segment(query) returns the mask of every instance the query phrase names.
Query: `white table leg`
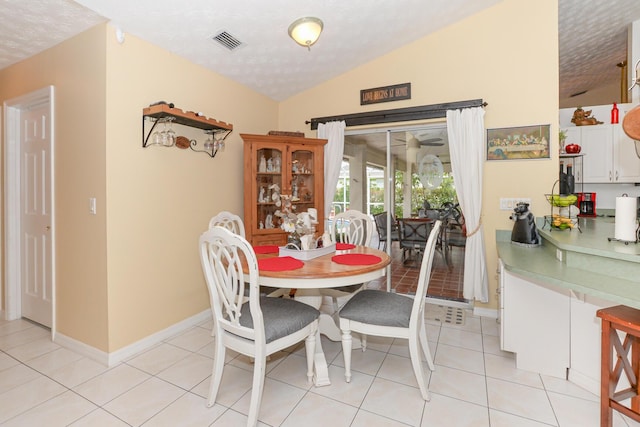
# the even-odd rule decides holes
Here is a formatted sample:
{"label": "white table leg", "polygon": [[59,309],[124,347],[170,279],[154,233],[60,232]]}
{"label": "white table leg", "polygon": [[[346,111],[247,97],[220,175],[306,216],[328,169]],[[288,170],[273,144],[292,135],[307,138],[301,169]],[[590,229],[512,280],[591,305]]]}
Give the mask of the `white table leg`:
{"label": "white table leg", "polygon": [[[328,373],[328,367],[322,345],[320,335],[324,335],[332,341],[341,342],[342,334],[335,320],[331,314],[321,311],[319,319],[319,326],[317,335],[314,362],[315,373],[313,378],[315,386],[325,386],[331,384]],[[295,296],[296,300],[312,306],[317,309],[321,310],[322,306],[323,297],[319,295],[313,290],[307,290],[297,289]],[[352,335],[352,348],[355,349],[361,348],[361,341],[357,335]]]}
{"label": "white table leg", "polygon": [[[319,321],[319,327],[316,336],[316,342],[314,358],[314,375],[313,380],[316,387],[329,385],[331,384],[328,373],[328,368],[321,341],[322,326],[324,322],[322,320],[323,315],[321,314]],[[297,290],[295,298],[296,300],[312,306],[317,309],[321,308],[322,302],[322,297],[305,290]],[[330,319],[336,329],[335,322],[331,319]]]}
{"label": "white table leg", "polygon": [[316,343],[314,359],[314,371],[313,382],[316,387],[331,385],[328,372],[328,367],[323,349],[322,348],[320,330],[317,331],[316,338]]}

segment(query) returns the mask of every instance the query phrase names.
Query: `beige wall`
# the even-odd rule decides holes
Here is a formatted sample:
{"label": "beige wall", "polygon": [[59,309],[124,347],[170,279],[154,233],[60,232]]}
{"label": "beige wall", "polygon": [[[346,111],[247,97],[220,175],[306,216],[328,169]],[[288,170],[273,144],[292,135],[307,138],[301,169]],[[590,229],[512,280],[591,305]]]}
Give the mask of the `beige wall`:
{"label": "beige wall", "polygon": [[88,216],[88,198],[93,195],[103,202],[106,188],[105,147],[105,32],[103,28],[94,28],[27,60],[0,71],[0,102],[29,93],[48,85],[55,86],[55,133],[54,137],[55,179],[54,198],[56,209],[54,226],[56,237],[57,328],[60,333],[106,351],[107,317],[107,291],[106,224],[104,215]]}
{"label": "beige wall", "polygon": [[[485,123],[487,128],[505,127],[534,124],[552,124],[552,156],[550,160],[496,162],[485,162],[484,176],[482,221],[484,225],[490,293],[489,309],[498,307],[495,295],[497,257],[495,239],[495,229],[511,229],[510,211],[499,211],[499,197],[531,197],[534,214],[543,215],[548,207],[543,194],[549,192],[557,175],[558,84],[557,1],[527,2],[516,0],[506,0],[497,5],[432,35],[404,47],[287,100],[280,104],[280,128],[288,130],[305,129],[308,136],[316,134],[303,125],[305,120],[315,117],[482,98],[490,105],[486,108]],[[359,90],[404,82],[412,82],[412,99],[363,107],[359,105]],[[533,31],[523,31],[523,22],[535,23]]]}
{"label": "beige wall", "polygon": [[[35,57],[0,71],[0,102],[52,84],[56,91],[56,200],[58,329],[60,333],[106,352],[112,352],[207,309],[209,301],[198,258],[197,238],[206,228],[210,217],[222,209],[242,215],[243,150],[239,132],[264,133],[277,127],[277,103],[223,77],[127,34],[124,44],[117,44],[112,26],[100,25]],[[234,131],[228,139],[226,148],[213,159],[204,154],[175,148],[141,147],[141,121],[143,108],[159,100],[171,102],[185,111],[194,111],[234,125]],[[175,126],[176,133],[205,142],[201,131]],[[88,200],[91,196],[97,198],[97,215],[88,215]]]}
{"label": "beige wall", "polygon": [[[243,148],[239,132],[265,133],[277,127],[277,104],[241,85],[129,35],[123,45],[117,44],[112,27],[107,27],[107,208],[106,212],[109,297],[109,350],[113,351],[208,308],[209,302],[197,252],[197,238],[206,229],[210,217],[221,210],[228,210],[243,216]],[[226,149],[213,159],[204,154],[175,148],[141,147],[141,109],[159,100],[171,102],[185,111],[202,112],[205,116],[233,124],[235,130],[227,139]],[[205,138],[201,131],[175,125],[176,134],[192,135],[201,145]]]}

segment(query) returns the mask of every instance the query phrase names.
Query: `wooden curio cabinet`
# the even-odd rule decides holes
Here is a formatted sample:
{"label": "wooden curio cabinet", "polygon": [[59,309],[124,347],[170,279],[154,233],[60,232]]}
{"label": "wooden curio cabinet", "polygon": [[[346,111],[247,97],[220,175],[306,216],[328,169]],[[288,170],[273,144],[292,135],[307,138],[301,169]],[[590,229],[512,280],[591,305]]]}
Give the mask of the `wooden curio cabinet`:
{"label": "wooden curio cabinet", "polygon": [[285,246],[288,235],[280,228],[281,220],[274,214],[279,208],[276,203],[278,198],[274,194],[292,195],[296,213],[306,212],[309,208],[317,208],[318,222],[315,235],[322,235],[324,224],[324,146],[328,140],[289,136],[240,134],[244,142],[244,217],[246,238],[253,245],[272,245]]}

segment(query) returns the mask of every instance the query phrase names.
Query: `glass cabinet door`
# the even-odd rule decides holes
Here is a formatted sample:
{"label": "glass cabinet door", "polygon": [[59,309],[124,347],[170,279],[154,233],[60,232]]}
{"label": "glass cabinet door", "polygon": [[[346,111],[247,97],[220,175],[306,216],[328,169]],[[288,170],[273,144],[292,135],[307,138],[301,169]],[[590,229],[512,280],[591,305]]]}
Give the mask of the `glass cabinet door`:
{"label": "glass cabinet door", "polygon": [[316,208],[314,201],[315,200],[314,187],[314,152],[307,150],[293,150],[291,157],[291,187],[292,201],[296,206],[296,212],[305,212],[310,208]]}
{"label": "glass cabinet door", "polygon": [[283,186],[283,155],[281,150],[270,148],[262,148],[257,150],[257,169],[256,174],[257,186],[256,214],[258,229],[275,229],[279,227],[279,218],[275,216],[275,212],[278,208],[280,201],[278,195],[282,192]]}

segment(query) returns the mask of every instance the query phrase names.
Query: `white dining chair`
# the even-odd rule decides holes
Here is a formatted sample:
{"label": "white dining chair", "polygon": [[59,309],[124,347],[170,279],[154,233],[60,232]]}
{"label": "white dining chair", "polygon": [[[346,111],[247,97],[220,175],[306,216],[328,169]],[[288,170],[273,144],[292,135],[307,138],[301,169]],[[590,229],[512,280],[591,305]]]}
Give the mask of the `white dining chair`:
{"label": "white dining chair", "polygon": [[209,222],[209,229],[216,226],[221,226],[229,230],[235,234],[239,235],[244,238],[246,237],[245,232],[244,224],[242,219],[237,215],[227,211],[221,211],[216,215],[211,218]]}
{"label": "white dining chair", "polygon": [[[336,214],[332,222],[330,223],[329,232],[332,238],[337,242],[354,244],[360,246],[369,246],[371,241],[375,226],[374,221],[366,214],[360,211],[351,209],[337,214]],[[326,288],[320,289],[320,295],[333,298],[332,299],[334,309],[337,313],[339,307],[338,302],[338,298],[348,297],[361,290],[364,284],[352,285],[334,288]]]}
{"label": "white dining chair", "polygon": [[342,338],[346,382],[351,382],[351,372],[352,332],[358,332],[362,334],[362,351],[366,350],[366,335],[408,339],[410,356],[413,368],[423,399],[428,401],[430,399],[420,353],[424,355],[431,371],[435,370],[427,339],[424,317],[425,301],[427,286],[430,278],[436,243],[442,224],[439,219],[435,224],[429,236],[422,261],[417,290],[414,297],[378,290],[367,289],[359,292],[350,299],[339,312],[339,320]]}
{"label": "white dining chair", "polygon": [[[222,211],[210,219],[209,224],[209,229],[216,226],[220,226],[229,230],[233,233],[239,235],[244,238],[246,238],[245,230],[243,220],[237,215],[227,211]],[[261,287],[261,293],[271,296],[278,297],[284,295],[288,290],[269,287]]]}
{"label": "white dining chair", "polygon": [[330,225],[329,230],[330,234],[336,241],[358,245],[369,246],[371,241],[375,225],[371,217],[360,211],[352,209],[336,214]]}
{"label": "white dining chair", "polygon": [[[201,262],[209,293],[211,310],[215,319],[215,346],[213,366],[207,406],[211,408],[215,403],[221,381],[225,363],[225,353],[227,348],[254,359],[253,379],[247,426],[256,426],[258,418],[264,383],[267,356],[292,346],[301,341],[305,342],[307,362],[307,379],[311,383],[313,375],[313,366],[319,311],[309,305],[290,299],[261,297],[258,284],[258,263],[251,245],[243,238],[222,227],[214,227],[201,235],[199,242]],[[249,298],[245,298],[245,286],[249,287]],[[242,271],[245,262],[247,272]]]}

